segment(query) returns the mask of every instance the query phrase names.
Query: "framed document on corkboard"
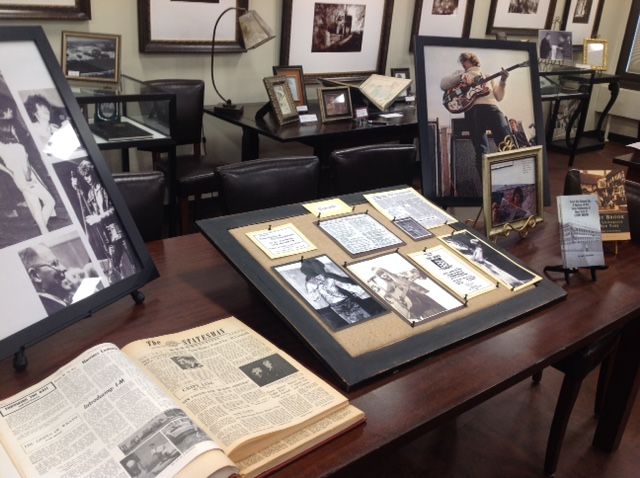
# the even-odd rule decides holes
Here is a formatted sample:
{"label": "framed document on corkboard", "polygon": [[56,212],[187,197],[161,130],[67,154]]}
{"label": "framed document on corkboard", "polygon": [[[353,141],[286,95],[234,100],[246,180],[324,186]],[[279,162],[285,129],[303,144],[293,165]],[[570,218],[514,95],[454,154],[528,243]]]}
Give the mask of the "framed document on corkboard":
{"label": "framed document on corkboard", "polygon": [[[517,260],[483,240],[411,188],[378,190],[367,194],[355,194],[339,197],[351,207],[342,215],[332,216],[330,223],[309,212],[309,204],[297,204],[204,220],[197,223],[203,233],[257,289],[282,317],[324,361],[344,389],[351,388],[460,341],[522,316],[545,305],[564,298],[564,290],[529,270]],[[266,254],[252,239],[258,230],[262,235],[291,223],[296,227],[297,241],[315,245],[316,249],[301,253],[293,250],[287,255]],[[429,233],[416,233],[416,228]],[[279,243],[271,247],[282,249]]]}

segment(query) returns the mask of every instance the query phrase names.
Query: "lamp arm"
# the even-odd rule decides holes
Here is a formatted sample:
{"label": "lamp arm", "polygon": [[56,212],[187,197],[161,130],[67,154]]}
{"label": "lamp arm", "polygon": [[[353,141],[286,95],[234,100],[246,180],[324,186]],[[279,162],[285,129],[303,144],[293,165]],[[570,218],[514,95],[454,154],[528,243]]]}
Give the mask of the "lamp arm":
{"label": "lamp arm", "polygon": [[211,80],[215,91],[225,104],[231,104],[231,100],[223,97],[217,88],[214,77],[214,55],[215,43],[216,31],[219,23],[222,18],[227,12],[231,10],[235,10],[246,11],[246,8],[236,7],[229,7],[223,11],[217,19],[213,30],[212,37],[211,54],[210,69]]}

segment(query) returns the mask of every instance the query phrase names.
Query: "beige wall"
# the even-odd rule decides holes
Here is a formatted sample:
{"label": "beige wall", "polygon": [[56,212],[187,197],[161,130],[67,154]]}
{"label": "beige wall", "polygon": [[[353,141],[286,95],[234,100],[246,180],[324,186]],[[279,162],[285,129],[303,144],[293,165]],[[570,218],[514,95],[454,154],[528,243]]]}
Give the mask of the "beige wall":
{"label": "beige wall", "polygon": [[[58,57],[59,56],[62,30],[120,34],[122,38],[122,71],[134,77],[144,80],[158,78],[200,78],[206,81],[206,103],[210,104],[218,101],[209,80],[209,56],[205,54],[139,54],[138,49],[137,4],[136,0],[92,0],[92,20],[81,22],[40,21]],[[250,7],[255,9],[274,29],[279,36],[275,40],[245,54],[229,54],[216,56],[216,82],[221,93],[237,102],[266,101],[266,95],[261,79],[271,74],[271,68],[279,60],[282,0],[250,0]],[[395,0],[387,63],[387,67],[411,67],[413,75],[413,56],[409,52],[409,39],[415,0]],[[238,128],[228,125],[214,118],[205,118],[205,133],[208,140],[208,154],[220,162],[232,162],[240,159],[240,133]],[[631,0],[604,0],[605,4],[600,29],[600,36],[609,40],[610,72],[615,70]],[[470,36],[484,39],[490,0],[476,0]],[[626,114],[638,116],[636,105],[640,104],[640,93],[623,91],[616,107]],[[284,149],[268,141],[262,141],[264,155],[277,154]],[[593,104],[599,105],[606,100],[607,91],[603,88],[604,92],[596,91]],[[555,16],[561,17],[565,1],[557,0]],[[304,152],[308,150],[303,147],[286,146],[284,152]],[[140,156],[139,168],[148,168],[148,157]],[[3,20],[0,24],[14,25],[35,23]],[[612,129],[627,127],[623,123],[615,122]],[[117,165],[113,154],[107,154],[116,169]],[[311,87],[308,92],[313,95]]]}

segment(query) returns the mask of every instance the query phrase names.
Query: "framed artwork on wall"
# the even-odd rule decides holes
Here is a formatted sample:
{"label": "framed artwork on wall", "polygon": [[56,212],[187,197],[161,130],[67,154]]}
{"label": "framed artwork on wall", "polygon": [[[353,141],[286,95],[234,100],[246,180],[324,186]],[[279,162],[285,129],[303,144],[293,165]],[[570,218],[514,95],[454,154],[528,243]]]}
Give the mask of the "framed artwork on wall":
{"label": "framed artwork on wall", "polygon": [[[423,194],[437,203],[447,206],[476,206],[482,204],[483,155],[498,151],[509,151],[524,147],[544,144],[544,126],[540,96],[535,43],[419,36],[416,40],[416,93],[419,124],[437,123],[439,130],[434,136],[426,128],[420,128],[420,143],[428,146],[421,148],[422,180]],[[440,155],[428,154],[433,136],[440,138]],[[545,182],[545,200],[548,196],[548,188]],[[479,75],[483,75],[481,83],[477,82]],[[546,172],[546,155],[543,166]]]}
{"label": "framed artwork on wall", "polygon": [[35,19],[46,20],[91,20],[91,15],[90,0],[50,0],[46,2],[36,2],[28,0],[5,2],[0,3],[0,19],[20,19],[31,20]]}
{"label": "framed artwork on wall", "polygon": [[416,35],[442,36],[453,37],[468,37],[470,32],[472,18],[474,5],[475,0],[416,0],[409,46],[410,51],[413,51],[413,40]]}
{"label": "framed artwork on wall", "polygon": [[0,218],[0,265],[4,272],[5,286],[0,291],[0,298],[5,316],[13,319],[0,323],[0,357],[7,357],[129,294],[138,302],[144,297],[136,291],[158,274],[125,203],[43,31],[40,27],[1,27],[0,32],[0,109],[3,117],[0,138],[0,156],[3,160],[0,172],[0,189],[3,213]]}
{"label": "framed artwork on wall", "polygon": [[[211,53],[212,33],[216,20],[226,9],[231,7],[248,9],[248,0],[219,0],[215,2],[178,2],[171,0],[138,0],[138,21],[139,51],[145,53],[179,53],[183,52],[200,53]],[[244,12],[237,10],[232,14],[225,15],[217,28],[215,50],[222,52],[244,52],[241,33],[238,24],[238,18]]]}
{"label": "framed artwork on wall", "polygon": [[280,65],[296,64],[304,67],[305,79],[313,81],[320,77],[367,76],[373,73],[384,74],[385,69],[394,0],[343,0],[337,3],[302,0],[283,0],[283,10],[280,55]]}
{"label": "framed artwork on wall", "polygon": [[583,44],[583,40],[587,38],[596,38],[603,7],[605,0],[567,0],[564,9],[561,29],[572,32],[573,36],[574,47],[581,48]]}
{"label": "framed artwork on wall", "polygon": [[61,55],[62,69],[65,77],[69,79],[93,81],[112,82],[117,83],[120,78],[120,35],[62,31],[62,50]]}
{"label": "framed artwork on wall", "polygon": [[491,0],[491,4],[489,14],[486,32],[488,34],[494,34],[501,33],[511,35],[530,35],[535,36],[540,29],[550,29],[555,9],[556,0]]}

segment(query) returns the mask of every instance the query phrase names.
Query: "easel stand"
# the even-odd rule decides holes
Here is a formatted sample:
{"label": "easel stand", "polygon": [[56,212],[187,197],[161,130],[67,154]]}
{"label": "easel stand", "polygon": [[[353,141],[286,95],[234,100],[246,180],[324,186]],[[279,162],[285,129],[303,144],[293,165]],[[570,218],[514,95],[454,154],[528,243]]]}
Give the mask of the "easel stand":
{"label": "easel stand", "polygon": [[594,283],[597,280],[596,273],[597,270],[606,270],[609,266],[595,266],[576,268],[566,268],[560,264],[556,266],[546,266],[543,268],[544,273],[551,272],[563,272],[567,286],[570,282],[570,275],[579,272],[579,269],[589,269],[591,272],[591,278]]}

